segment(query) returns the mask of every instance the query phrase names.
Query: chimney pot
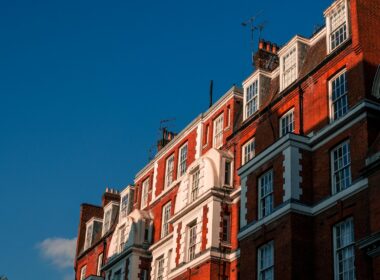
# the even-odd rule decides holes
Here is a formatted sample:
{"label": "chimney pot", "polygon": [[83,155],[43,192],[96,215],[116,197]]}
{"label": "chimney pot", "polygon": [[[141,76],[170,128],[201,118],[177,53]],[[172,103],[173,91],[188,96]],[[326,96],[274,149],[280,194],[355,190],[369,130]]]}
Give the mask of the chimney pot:
{"label": "chimney pot", "polygon": [[272,52],[275,54],[277,54],[277,46],[278,45],[274,44],[272,46]]}
{"label": "chimney pot", "polygon": [[264,49],[264,44],[265,44],[264,40],[261,39],[259,42],[259,49]]}
{"label": "chimney pot", "polygon": [[272,44],[269,42],[267,42],[266,49],[269,53],[270,52],[272,51]]}

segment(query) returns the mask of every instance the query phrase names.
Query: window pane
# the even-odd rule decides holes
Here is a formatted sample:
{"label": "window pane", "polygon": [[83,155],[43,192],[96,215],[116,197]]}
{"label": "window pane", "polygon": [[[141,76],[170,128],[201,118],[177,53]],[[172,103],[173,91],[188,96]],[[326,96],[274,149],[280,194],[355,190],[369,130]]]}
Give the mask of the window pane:
{"label": "window pane", "polygon": [[332,152],[332,165],[333,171],[332,169],[333,183],[333,193],[339,192],[349,187],[351,184],[350,153],[349,142],[345,142],[337,147]]}
{"label": "window pane", "polygon": [[262,218],[272,213],[273,209],[273,171],[271,170],[260,177],[259,178],[259,187],[258,191],[259,197],[259,218]]}
{"label": "window pane", "polygon": [[246,97],[245,99],[246,115],[245,117],[247,118],[254,114],[258,109],[258,80],[255,80],[246,90]]}
{"label": "window pane", "polygon": [[294,112],[295,111],[291,110],[282,117],[281,116],[280,123],[280,137],[281,137],[288,133],[294,132]]}
{"label": "window pane", "polygon": [[244,164],[248,162],[250,160],[255,156],[255,139],[252,139],[247,142],[247,143],[243,145],[242,150],[242,164]]}
{"label": "window pane", "polygon": [[332,111],[332,117],[334,120],[338,119],[344,115],[348,112],[348,106],[347,85],[346,72],[345,72],[339,76],[331,81],[331,85]]}
{"label": "window pane", "polygon": [[188,148],[186,143],[185,145],[180,148],[179,165],[179,176],[181,176],[186,172],[187,166],[187,150]]}
{"label": "window pane", "polygon": [[262,246],[258,249],[258,267],[259,279],[267,280],[271,280],[274,279],[274,252],[273,243],[272,241]]}
{"label": "window pane", "polygon": [[223,143],[223,136],[224,118],[222,113],[214,122],[214,136],[213,147],[215,148],[219,148]]}
{"label": "window pane", "polygon": [[355,280],[355,267],[354,263],[355,259],[355,248],[354,231],[353,220],[354,219],[350,218],[334,226],[335,267],[335,271],[336,279],[349,280]]}
{"label": "window pane", "polygon": [[285,88],[295,81],[297,78],[297,59],[296,48],[294,48],[288,52],[283,59],[283,88]]}

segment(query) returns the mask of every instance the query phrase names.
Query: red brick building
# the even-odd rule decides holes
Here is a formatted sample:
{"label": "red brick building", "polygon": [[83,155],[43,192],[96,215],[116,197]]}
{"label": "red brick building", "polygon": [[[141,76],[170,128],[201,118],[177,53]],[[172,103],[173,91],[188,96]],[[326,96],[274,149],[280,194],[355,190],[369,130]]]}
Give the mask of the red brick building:
{"label": "red brick building", "polygon": [[[380,64],[380,40],[376,34],[380,28],[380,2],[376,0],[340,0],[334,2],[325,12],[326,26],[310,38],[296,36],[278,51],[270,43],[262,42],[255,58],[256,70],[243,84],[244,96],[243,122],[228,141],[236,144],[242,152],[242,163],[238,168],[241,184],[240,228],[238,237],[240,246],[240,274],[243,279],[336,279],[380,279],[379,252],[380,207],[378,194],[379,158],[379,118],[380,114],[379,97],[379,76],[375,76]],[[243,157],[248,145],[252,145],[254,151],[247,161]]]}
{"label": "red brick building", "polygon": [[377,34],[380,29],[380,0],[337,0],[325,11],[326,25],[309,38],[296,36],[281,48],[269,42],[260,41],[258,50],[254,57],[255,70],[242,84],[242,90],[234,86],[219,100],[176,135],[164,130],[162,139],[158,144],[158,153],[135,177],[133,186],[129,186],[119,193],[107,190],[101,207],[82,204],[75,267],[77,280],[90,279],[124,280],[129,279],[303,279],[380,279],[380,191],[379,187],[380,173],[380,38]]}

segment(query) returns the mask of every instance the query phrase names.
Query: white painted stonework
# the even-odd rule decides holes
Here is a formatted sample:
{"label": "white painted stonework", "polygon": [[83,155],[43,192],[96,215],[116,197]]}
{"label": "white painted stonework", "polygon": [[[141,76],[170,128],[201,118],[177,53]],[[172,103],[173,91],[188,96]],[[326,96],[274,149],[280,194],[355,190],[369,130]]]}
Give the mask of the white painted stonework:
{"label": "white painted stonework", "polygon": [[[107,257],[109,258],[121,252],[120,243],[125,242],[124,248],[126,248],[137,245],[141,245],[145,242],[144,237],[146,227],[148,226],[149,236],[152,234],[153,218],[150,213],[142,210],[134,209],[129,215],[125,217],[120,219],[113,234],[111,241],[110,246]],[[125,236],[125,240],[120,242],[120,230],[124,226],[126,227]]]}
{"label": "white painted stonework", "polygon": [[192,174],[198,169],[200,170],[200,178],[198,194],[198,198],[204,194],[209,191],[214,187],[222,187],[224,179],[224,162],[223,158],[233,159],[231,155],[225,152],[220,151],[216,149],[210,149],[207,153],[197,160],[192,163],[189,167],[185,175],[182,179],[177,195],[176,203],[175,208],[175,215],[179,212],[184,208],[190,203],[191,178]]}
{"label": "white painted stonework", "polygon": [[203,124],[204,123],[200,122],[197,127],[196,145],[196,147],[195,159],[199,158],[201,154],[202,140],[202,128]]}
{"label": "white painted stonework", "polygon": [[294,199],[299,200],[302,193],[301,185],[302,181],[300,174],[302,170],[302,166],[300,162],[302,155],[297,147],[290,146],[285,149],[282,153],[284,157],[283,166],[284,170],[283,174],[284,182],[283,189],[284,187],[284,192],[283,201],[286,201],[290,199]]}
{"label": "white painted stonework", "polygon": [[247,205],[246,207],[247,199],[247,177],[243,177],[241,180],[241,188],[240,207],[240,228],[241,228],[247,225],[246,215],[247,213]]}

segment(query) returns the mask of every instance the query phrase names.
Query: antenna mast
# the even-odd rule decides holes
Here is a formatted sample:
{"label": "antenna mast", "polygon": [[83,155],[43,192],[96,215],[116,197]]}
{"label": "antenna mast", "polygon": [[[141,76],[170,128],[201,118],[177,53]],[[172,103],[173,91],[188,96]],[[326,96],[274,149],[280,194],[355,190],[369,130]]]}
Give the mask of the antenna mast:
{"label": "antenna mast", "polygon": [[251,17],[247,20],[241,23],[242,26],[244,27],[248,27],[250,31],[250,46],[252,63],[254,63],[253,57],[254,55],[254,32],[257,30],[259,30],[259,41],[261,38],[261,34],[265,26],[265,23],[260,23],[262,24],[255,25],[255,22],[257,18],[262,12],[261,10],[260,12],[256,14],[257,15]]}

